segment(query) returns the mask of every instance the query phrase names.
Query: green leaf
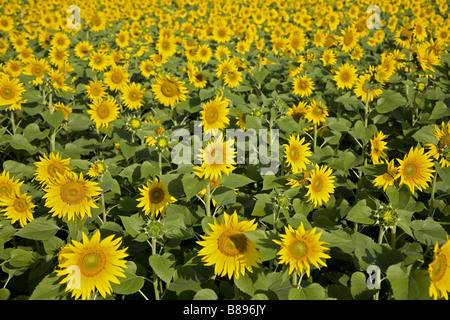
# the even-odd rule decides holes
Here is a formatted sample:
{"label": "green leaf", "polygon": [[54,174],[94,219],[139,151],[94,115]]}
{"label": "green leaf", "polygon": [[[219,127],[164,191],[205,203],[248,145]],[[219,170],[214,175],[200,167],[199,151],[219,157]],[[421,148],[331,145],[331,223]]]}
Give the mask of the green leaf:
{"label": "green leaf", "polygon": [[430,278],[427,270],[423,269],[418,269],[412,270],[412,265],[408,266],[406,270],[402,269],[398,263],[389,267],[387,271],[386,276],[392,288],[394,298],[397,300],[421,300],[430,299],[429,295],[428,295],[430,283]]}
{"label": "green leaf", "polygon": [[11,137],[10,144],[10,146],[16,150],[24,150],[30,153],[31,154],[37,153],[37,151],[36,147],[31,144],[23,135],[16,134]]}
{"label": "green leaf", "polygon": [[289,300],[324,300],[326,297],[325,289],[319,284],[317,283],[313,283],[304,288],[299,288],[301,289],[294,288],[290,289],[288,297]]}
{"label": "green leaf", "polygon": [[14,249],[11,251],[11,255],[9,263],[13,266],[16,267],[24,267],[30,265],[34,260],[33,252],[22,249],[18,248],[20,249]]}
{"label": "green leaf", "polygon": [[31,123],[25,127],[23,134],[24,136],[29,142],[31,142],[36,139],[41,140],[45,139],[48,135],[49,134],[49,130],[47,129],[41,132],[39,126],[35,123]]}
{"label": "green leaf", "polygon": [[0,300],[8,300],[8,299],[10,295],[10,291],[6,288],[1,288],[0,291]]}
{"label": "green leaf", "polygon": [[391,90],[385,90],[378,100],[376,110],[380,113],[387,113],[392,111],[401,106],[406,104],[406,99],[398,92]]}
{"label": "green leaf", "polygon": [[258,84],[262,84],[265,78],[269,75],[269,71],[268,70],[263,68],[264,69],[258,70],[253,70],[252,74]]}
{"label": "green leaf", "polygon": [[236,203],[236,194],[234,190],[226,187],[219,187],[214,190],[214,191],[212,195],[212,200],[213,198],[216,202],[216,206],[221,206],[228,205]]}
{"label": "green leaf", "polygon": [[16,235],[27,239],[38,240],[42,241],[47,240],[53,237],[60,228],[56,224],[56,223],[52,218],[46,217],[38,217],[30,222],[22,228],[17,231]]}
{"label": "green leaf", "polygon": [[57,110],[52,113],[51,113],[47,110],[42,113],[42,115],[43,119],[54,128],[57,129],[62,123],[64,119],[64,115],[62,111],[61,110]]}
{"label": "green leaf", "polygon": [[149,258],[149,263],[153,270],[160,279],[167,283],[171,281],[175,273],[174,263],[176,259],[173,254],[169,253],[165,253],[162,255],[151,255]]}
{"label": "green leaf", "polygon": [[41,282],[35,287],[29,299],[32,300],[53,300],[57,299],[60,294],[64,292],[65,285],[60,283],[63,278],[59,276],[57,276],[55,272],[53,272],[43,278]]}
{"label": "green leaf", "polygon": [[3,169],[9,172],[11,176],[14,176],[16,180],[17,179],[22,179],[27,178],[29,179],[33,177],[35,171],[35,167],[32,165],[28,165],[11,160],[8,160],[3,163]]}
{"label": "green leaf", "polygon": [[240,175],[233,173],[228,174],[230,175],[224,175],[222,178],[222,185],[229,188],[237,188],[242,187],[255,181],[249,178],[244,175]]}
{"label": "green leaf", "polygon": [[127,267],[124,272],[125,278],[119,277],[120,284],[112,283],[111,282],[111,286],[114,292],[118,294],[127,295],[133,294],[137,292],[144,286],[145,282],[144,278],[140,277],[135,274],[136,270],[136,263],[129,261],[126,263]]}
{"label": "green leaf", "polygon": [[397,300],[406,300],[408,297],[408,276],[404,270],[398,265],[393,265],[388,268],[386,276],[390,283],[393,291],[394,297]]}
{"label": "green leaf", "polygon": [[120,218],[125,229],[130,235],[130,236],[134,238],[138,236],[142,231],[145,224],[144,220],[140,218],[138,214],[136,214],[132,216],[120,216]]}
{"label": "green leaf", "polygon": [[445,185],[450,186],[450,167],[446,167],[444,168],[439,165],[436,166],[436,170],[441,179],[444,181]]}
{"label": "green leaf", "polygon": [[433,120],[440,119],[444,118],[444,117],[449,115],[449,107],[442,101],[437,101],[431,113],[429,120]]}
{"label": "green leaf", "polygon": [[368,289],[367,284],[367,280],[366,275],[368,275],[362,272],[358,271],[352,274],[350,281],[350,290],[352,295],[354,299],[359,300],[367,300],[371,298],[378,290],[374,289],[372,290]]}
{"label": "green leaf", "polygon": [[217,300],[218,298],[217,294],[211,289],[207,288],[206,289],[202,289],[196,293],[193,299],[194,300]]}
{"label": "green leaf", "polygon": [[201,191],[206,188],[209,181],[208,179],[200,179],[197,177],[193,175],[187,175],[182,178],[182,183],[184,191],[186,195],[187,199],[191,199],[193,197]]}
{"label": "green leaf", "polygon": [[365,199],[357,202],[348,213],[346,217],[346,219],[357,223],[366,224],[371,224],[375,223],[375,219],[372,215],[372,209],[366,205],[367,201]]}
{"label": "green leaf", "polygon": [[437,243],[441,244],[446,241],[447,234],[444,228],[437,222],[433,218],[429,217],[424,220],[416,220],[411,222],[410,226],[417,241],[429,246],[433,246]]}

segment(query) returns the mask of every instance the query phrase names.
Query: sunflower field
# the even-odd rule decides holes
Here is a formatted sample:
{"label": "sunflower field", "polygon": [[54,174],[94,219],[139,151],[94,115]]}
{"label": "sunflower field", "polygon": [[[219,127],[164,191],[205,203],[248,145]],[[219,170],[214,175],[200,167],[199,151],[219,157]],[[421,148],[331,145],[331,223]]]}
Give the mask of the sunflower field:
{"label": "sunflower field", "polygon": [[0,300],[419,300],[446,300],[450,291],[450,39],[449,3],[444,0],[329,0],[161,0],[119,1],[99,0],[0,0]]}

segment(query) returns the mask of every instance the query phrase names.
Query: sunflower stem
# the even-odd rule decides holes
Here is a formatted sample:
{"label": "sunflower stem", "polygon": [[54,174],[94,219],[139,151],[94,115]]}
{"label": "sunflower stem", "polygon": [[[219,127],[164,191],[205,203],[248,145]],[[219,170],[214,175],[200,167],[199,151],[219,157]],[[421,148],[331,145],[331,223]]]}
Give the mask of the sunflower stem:
{"label": "sunflower stem", "polygon": [[392,226],[391,237],[391,248],[394,249],[395,249],[396,243],[396,226],[394,226],[393,228]]}
{"label": "sunflower stem", "polygon": [[383,240],[384,232],[384,228],[385,227],[381,226],[380,227],[378,238],[378,244],[381,244]]}
{"label": "sunflower stem", "polygon": [[302,273],[299,278],[298,281],[297,285],[297,289],[300,289],[301,287],[301,282],[303,277],[305,273],[306,272],[302,272]]}
{"label": "sunflower stem", "polygon": [[14,113],[15,112],[11,111],[11,116],[10,116],[12,128],[13,136],[16,132],[16,125],[15,120]]}
{"label": "sunflower stem", "polygon": [[[160,300],[158,280],[158,277],[155,273],[153,283],[155,294],[155,298],[156,300]],[[152,246],[151,244],[152,250],[152,255],[156,255],[157,254],[156,251],[157,241],[156,237],[152,237]]]}
{"label": "sunflower stem", "polygon": [[437,176],[437,170],[434,175],[432,186],[430,202],[430,212],[433,213],[435,200],[435,192]]}
{"label": "sunflower stem", "polygon": [[210,207],[211,197],[210,182],[208,178],[208,182],[206,188],[206,196],[205,200],[206,214],[209,218],[211,215],[211,209]]}
{"label": "sunflower stem", "polygon": [[162,155],[161,150],[158,154],[158,160],[160,171],[160,175],[162,175]]}
{"label": "sunflower stem", "polygon": [[314,131],[313,144],[313,148],[314,152],[316,152],[317,140],[317,124],[314,124]]}

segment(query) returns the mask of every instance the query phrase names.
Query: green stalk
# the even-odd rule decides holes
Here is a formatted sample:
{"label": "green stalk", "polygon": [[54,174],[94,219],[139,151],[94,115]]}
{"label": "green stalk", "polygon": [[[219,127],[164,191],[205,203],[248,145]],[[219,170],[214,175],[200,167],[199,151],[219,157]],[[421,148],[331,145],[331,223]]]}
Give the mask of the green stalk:
{"label": "green stalk", "polygon": [[378,244],[381,244],[383,240],[384,231],[384,227],[382,226],[380,226],[380,228],[378,238]]}
{"label": "green stalk", "polygon": [[16,125],[14,116],[14,112],[12,111],[11,110],[11,114],[10,118],[12,127],[13,135],[16,133]]}
{"label": "green stalk", "polygon": [[436,170],[433,180],[431,193],[430,206],[430,212],[433,213],[435,200],[435,192],[437,176],[437,172]]}
{"label": "green stalk", "polygon": [[317,140],[317,124],[314,124],[314,131],[313,144],[313,148],[314,152],[316,152]]}
{"label": "green stalk", "polygon": [[[159,290],[158,285],[158,277],[155,273],[153,283],[155,294],[155,298],[156,300],[160,300]],[[157,244],[156,237],[152,237],[152,255],[156,255],[156,246]]]}
{"label": "green stalk", "polygon": [[211,201],[211,197],[210,182],[208,181],[206,188],[206,196],[205,200],[206,214],[209,218],[211,215],[211,210],[210,205]]}
{"label": "green stalk", "polygon": [[161,152],[163,151],[159,151],[158,158],[159,165],[160,171],[160,175],[162,175],[162,156]]}

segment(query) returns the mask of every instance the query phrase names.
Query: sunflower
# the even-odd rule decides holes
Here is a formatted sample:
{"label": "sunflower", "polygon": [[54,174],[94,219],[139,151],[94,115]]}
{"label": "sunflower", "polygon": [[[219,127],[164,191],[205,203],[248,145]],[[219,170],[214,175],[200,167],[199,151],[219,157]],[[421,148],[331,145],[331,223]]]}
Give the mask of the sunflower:
{"label": "sunflower", "polygon": [[57,67],[61,67],[67,64],[69,57],[69,52],[65,49],[54,47],[52,47],[49,52],[50,64]]}
{"label": "sunflower", "polygon": [[33,58],[26,64],[24,74],[32,76],[36,77],[35,78],[32,82],[35,86],[43,83],[43,79],[45,75],[46,70],[48,70],[48,65],[45,59],[41,59]]}
{"label": "sunflower", "polygon": [[310,148],[309,149],[310,144],[305,142],[305,138],[300,139],[299,135],[293,134],[289,138],[289,144],[284,144],[285,148],[284,152],[286,161],[288,166],[291,166],[293,172],[299,172],[306,169],[306,164],[312,162],[308,159],[312,154]]}
{"label": "sunflower", "polygon": [[225,60],[229,59],[229,58],[231,54],[230,50],[226,46],[222,45],[219,45],[216,49],[215,54],[215,58],[219,61]]}
{"label": "sunflower", "polygon": [[219,95],[213,100],[211,100],[204,104],[202,111],[200,112],[203,128],[205,132],[210,129],[222,129],[226,127],[229,123],[229,118],[227,117],[229,112],[229,100]]}
{"label": "sunflower", "polygon": [[448,300],[448,293],[450,290],[450,242],[447,236],[447,242],[440,247],[437,242],[434,248],[434,254],[433,261],[429,264],[428,271],[431,279],[431,283],[429,289],[429,296],[436,300],[442,297]]}
{"label": "sunflower", "polygon": [[87,41],[81,41],[75,45],[74,50],[75,56],[83,60],[87,60],[89,57],[89,56],[93,49],[93,46]]}
{"label": "sunflower", "polygon": [[154,72],[155,67],[154,62],[150,59],[146,59],[141,62],[139,68],[143,76],[148,79],[151,76],[155,74],[155,70]]}
{"label": "sunflower", "polygon": [[129,85],[125,85],[125,86],[121,91],[122,94],[121,99],[126,107],[131,110],[137,110],[141,108],[143,104],[143,97],[145,90],[144,88],[141,88],[141,84],[137,84],[133,82]]}
{"label": "sunflower", "polygon": [[200,62],[205,64],[208,63],[212,56],[212,51],[208,44],[202,44],[204,45],[200,45],[197,51],[196,58],[196,60]]}
{"label": "sunflower", "polygon": [[339,69],[337,70],[335,75],[333,78],[337,85],[338,89],[351,89],[357,79],[357,69],[349,63],[344,63],[346,64],[341,65]]}
{"label": "sunflower", "polygon": [[91,177],[92,178],[96,178],[102,175],[106,170],[106,166],[104,162],[100,160],[96,161],[97,162],[92,163],[87,173],[87,175]]}
{"label": "sunflower", "polygon": [[187,90],[184,85],[184,82],[180,81],[175,77],[171,77],[169,73],[165,76],[160,74],[152,86],[152,91],[154,94],[156,100],[166,106],[174,107],[176,103],[181,102],[186,100],[186,96]]}
{"label": "sunflower", "polygon": [[330,249],[322,245],[328,243],[320,241],[322,232],[316,233],[316,228],[305,230],[302,222],[296,230],[289,225],[285,227],[285,234],[280,235],[281,240],[272,240],[277,244],[281,246],[281,248],[278,252],[279,260],[280,263],[289,265],[289,275],[295,270],[299,276],[306,272],[307,276],[310,276],[311,265],[313,265],[319,269],[327,264],[322,259],[330,258],[330,256],[324,252]]}
{"label": "sunflower", "polygon": [[397,159],[400,165],[399,168],[400,183],[405,184],[410,188],[412,195],[416,186],[419,191],[428,186],[428,182],[432,181],[432,174],[434,170],[430,168],[434,165],[429,155],[424,153],[424,149],[414,148],[412,147],[409,152],[409,153],[405,155],[403,160]]}
{"label": "sunflower", "polygon": [[129,76],[130,76],[123,66],[118,65],[116,66],[112,66],[109,71],[105,72],[104,74],[105,78],[104,81],[106,85],[108,85],[109,89],[113,91],[120,91],[124,89],[127,84]]}
{"label": "sunflower", "polygon": [[230,216],[224,213],[222,221],[219,223],[214,217],[214,224],[209,223],[210,230],[206,230],[207,235],[202,235],[202,240],[196,242],[202,247],[198,252],[206,266],[215,265],[215,274],[222,276],[226,276],[230,279],[234,276],[237,280],[241,275],[245,275],[246,270],[253,273],[253,267],[257,267],[261,262],[262,256],[257,247],[244,233],[250,231],[257,229],[257,224],[254,219],[250,221],[239,221],[236,211]]}
{"label": "sunflower", "polygon": [[238,70],[234,63],[231,59],[225,59],[219,63],[216,69],[216,76],[219,78],[223,78],[223,76],[230,72]]}
{"label": "sunflower", "polygon": [[139,189],[141,198],[137,199],[138,202],[137,207],[141,208],[142,207],[145,214],[152,217],[156,217],[160,214],[162,215],[165,211],[170,203],[173,203],[177,200],[172,196],[171,196],[166,188],[162,182],[155,178],[150,184],[149,180],[146,185]]}
{"label": "sunflower", "polygon": [[177,47],[176,45],[175,38],[171,37],[160,37],[158,40],[156,48],[158,52],[162,57],[167,58],[173,56],[176,52]]}
{"label": "sunflower", "polygon": [[313,98],[313,100],[309,105],[308,103],[307,111],[305,115],[305,118],[309,121],[316,125],[325,124],[326,120],[326,117],[329,116],[327,106],[323,105],[321,101],[317,101],[317,103]]}
{"label": "sunflower", "polygon": [[93,104],[89,104],[90,109],[86,111],[90,115],[90,119],[96,124],[97,128],[105,127],[106,128],[108,127],[110,122],[117,119],[119,116],[119,107],[115,99],[111,97],[104,99],[100,99],[94,100]]}
{"label": "sunflower", "polygon": [[115,41],[118,47],[122,49],[128,46],[129,44],[130,39],[130,35],[128,31],[124,30],[120,30],[116,37]]}
{"label": "sunflower", "polygon": [[219,43],[225,43],[229,42],[231,38],[230,36],[230,32],[231,30],[225,25],[215,26],[213,33],[213,40]]}
{"label": "sunflower", "polygon": [[89,80],[89,85],[85,85],[86,94],[91,101],[99,100],[104,98],[108,96],[107,92],[106,91],[106,87],[103,82],[102,80],[94,81]]}
{"label": "sunflower", "polygon": [[325,166],[319,167],[317,164],[316,167],[311,173],[309,178],[306,179],[310,182],[306,187],[308,190],[306,195],[309,196],[308,202],[313,202],[315,207],[322,205],[322,203],[327,203],[330,197],[330,194],[334,193],[334,187],[335,189],[334,180],[334,176],[332,176],[332,169]]}
{"label": "sunflower", "polygon": [[97,230],[90,240],[84,232],[82,234],[82,243],[74,240],[60,251],[58,258],[58,266],[59,270],[55,270],[58,276],[64,277],[60,284],[67,283],[66,292],[71,290],[73,298],[87,300],[93,298],[93,294],[97,291],[105,298],[112,293],[111,283],[120,284],[118,277],[125,278],[124,269],[127,268],[125,259],[128,255],[124,252],[128,249],[119,249],[123,239],[119,237],[113,240],[114,235],[111,235],[101,241],[101,232]]}
{"label": "sunflower", "polygon": [[7,33],[14,29],[14,22],[13,18],[6,15],[1,15],[0,18],[0,31],[6,32]]}
{"label": "sunflower", "polygon": [[293,94],[298,95],[303,98],[303,97],[307,97],[311,95],[314,89],[314,84],[311,78],[309,78],[305,75],[301,76],[298,76],[294,79],[293,84]]}
{"label": "sunflower", "polygon": [[14,194],[20,194],[20,187],[22,186],[23,182],[24,181],[19,181],[14,179],[14,177],[10,177],[9,172],[4,170],[0,176],[0,198],[16,195]]}
{"label": "sunflower", "polygon": [[22,84],[18,78],[11,78],[7,76],[0,77],[0,106],[7,105],[11,105],[11,110],[15,110],[22,100],[22,95],[25,91]]}
{"label": "sunflower", "polygon": [[332,49],[327,49],[322,53],[321,60],[323,63],[324,67],[329,66],[333,66],[336,62],[336,54],[334,50]]}
{"label": "sunflower", "polygon": [[69,47],[71,43],[69,38],[66,33],[60,32],[56,32],[53,36],[50,43],[51,46],[60,49],[65,49]]}
{"label": "sunflower", "polygon": [[98,51],[92,51],[89,56],[89,61],[88,66],[94,71],[98,71],[102,72],[106,70],[112,63],[111,57],[106,53]]}
{"label": "sunflower", "polygon": [[384,151],[386,148],[387,143],[383,141],[382,140],[386,137],[381,131],[377,131],[379,132],[373,137],[375,138],[370,139],[371,147],[371,157],[373,164],[377,164],[381,163],[381,160],[386,158],[387,156],[385,152]]}
{"label": "sunflower", "polygon": [[339,43],[341,46],[341,50],[346,53],[350,51],[353,47],[357,45],[358,41],[358,35],[354,27],[349,27],[341,31],[342,36],[339,39]]}
{"label": "sunflower", "polygon": [[189,79],[189,83],[194,84],[195,88],[200,89],[206,87],[207,83],[207,78],[205,74],[200,70],[196,67],[194,67],[188,74]]}
{"label": "sunflower", "polygon": [[297,122],[299,122],[301,118],[304,118],[306,114],[307,110],[307,103],[305,102],[300,101],[298,104],[293,106],[294,107],[289,108],[287,113],[285,114],[289,116],[290,116]]}
{"label": "sunflower", "polygon": [[202,163],[200,167],[194,166],[195,174],[201,178],[208,179],[217,179],[221,178],[223,173],[227,175],[236,168],[232,165],[236,162],[234,160],[235,152],[233,147],[234,141],[231,139],[225,142],[223,140],[223,135],[220,133],[219,137],[214,141],[209,142],[205,149],[200,150],[202,154],[200,156]]}
{"label": "sunflower", "polygon": [[23,193],[15,193],[5,197],[0,197],[0,207],[4,207],[1,211],[7,219],[11,219],[11,225],[17,221],[19,221],[21,227],[24,227],[28,222],[33,220],[33,210],[35,206],[31,201],[31,197]]}
{"label": "sunflower", "polygon": [[60,218],[67,218],[68,221],[73,220],[76,218],[82,219],[86,216],[91,217],[91,208],[97,208],[94,197],[98,196],[103,191],[98,185],[98,183],[87,180],[85,181],[81,172],[78,177],[75,172],[66,171],[63,175],[57,174],[57,178],[50,181],[44,189],[45,193],[43,197],[45,200],[45,206],[50,209],[50,213],[53,213],[52,216],[57,216]]}
{"label": "sunflower", "polygon": [[53,154],[55,153],[50,153],[48,157],[45,155],[39,157],[39,161],[34,163],[36,167],[36,171],[35,173],[36,179],[40,184],[45,185],[51,182],[52,180],[57,178],[57,174],[63,174],[67,171],[71,171],[71,168],[69,167],[70,159],[71,158],[63,159],[59,153]]}
{"label": "sunflower", "polygon": [[435,125],[435,131],[434,129],[433,134],[439,142],[436,145],[431,143],[427,143],[423,146],[431,150],[428,153],[430,157],[434,157],[437,161],[438,160],[441,167],[450,167],[450,158],[448,155],[448,150],[450,150],[450,121],[447,125],[443,121],[440,129],[438,125]]}
{"label": "sunflower", "polygon": [[[367,99],[368,91],[366,87],[366,82],[370,82],[369,81],[371,77],[370,74],[365,74],[359,76],[355,83],[353,91],[358,98],[360,98],[363,103],[365,103]],[[382,89],[378,88],[377,88],[370,90],[369,97],[369,102],[373,101],[374,98],[379,97],[382,93]]]}
{"label": "sunflower", "polygon": [[398,175],[398,169],[395,165],[394,160],[392,160],[388,163],[385,159],[384,161],[387,165],[387,172],[377,176],[376,177],[373,181],[374,186],[381,188],[385,191],[388,186],[393,186],[396,179],[397,179]]}

